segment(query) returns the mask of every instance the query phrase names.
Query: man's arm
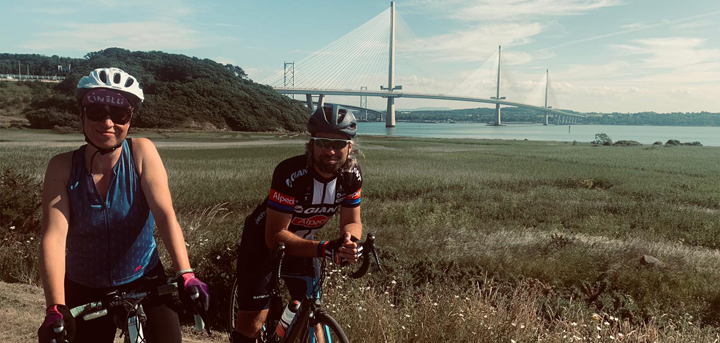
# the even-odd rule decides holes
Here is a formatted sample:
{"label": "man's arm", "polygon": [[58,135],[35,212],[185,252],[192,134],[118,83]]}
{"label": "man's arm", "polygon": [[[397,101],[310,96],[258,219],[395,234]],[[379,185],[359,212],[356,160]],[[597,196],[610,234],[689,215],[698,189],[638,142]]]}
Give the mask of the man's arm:
{"label": "man's arm", "polygon": [[280,242],[284,243],[287,254],[295,256],[312,257],[318,257],[318,246],[321,242],[300,238],[288,230],[292,218],[292,214],[281,212],[268,207],[266,210],[267,220],[266,218],[265,238],[267,247],[271,250],[275,250]]}
{"label": "man's arm", "polygon": [[362,226],[360,212],[360,206],[350,208],[346,207],[341,207],[340,218],[340,232],[341,236],[346,233],[349,233],[359,239],[361,239],[362,233]]}
{"label": "man's arm", "polygon": [[72,160],[72,152],[53,157],[48,164],[43,185],[42,202],[43,215],[41,223],[43,233],[40,248],[40,270],[46,301],[46,307],[55,304],[65,304],[64,284],[65,270],[66,272],[65,259],[66,241],[68,232],[70,207],[66,185],[69,179]]}
{"label": "man's arm", "polygon": [[340,257],[351,263],[355,263],[358,261],[357,256],[357,244],[351,241],[350,237],[353,236],[359,239],[362,239],[362,226],[360,214],[360,206],[355,207],[341,207],[340,218],[340,235],[345,238],[343,244],[339,250],[340,254]]}

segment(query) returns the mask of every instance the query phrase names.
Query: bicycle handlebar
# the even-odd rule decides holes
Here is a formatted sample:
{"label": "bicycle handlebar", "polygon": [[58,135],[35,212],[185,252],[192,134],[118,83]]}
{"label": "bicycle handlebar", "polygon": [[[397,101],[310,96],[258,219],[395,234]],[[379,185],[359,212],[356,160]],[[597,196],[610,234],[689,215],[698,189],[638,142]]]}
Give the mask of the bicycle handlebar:
{"label": "bicycle handlebar", "polygon": [[[352,277],[356,279],[364,276],[368,272],[371,261],[370,260],[370,255],[372,254],[379,270],[383,271],[376,251],[375,240],[375,235],[372,233],[368,233],[365,241],[357,242],[358,247],[362,247],[362,254],[361,254],[363,261],[360,268],[352,274]],[[282,266],[282,262],[285,255],[285,243],[279,242],[275,252],[273,269],[274,271],[272,276],[271,283],[278,282],[282,276],[281,274]]]}
{"label": "bicycle handlebar", "polygon": [[377,266],[380,271],[382,270],[379,259],[377,255],[375,244],[375,237],[373,233],[368,233],[364,242],[359,242],[358,245],[363,247],[362,254],[363,261],[361,267],[351,275],[355,279],[363,277],[369,269],[370,263],[370,254],[373,255]]}
{"label": "bicycle handlebar", "polygon": [[[88,303],[74,307],[69,311],[75,319],[82,315],[83,320],[87,321],[102,317],[108,314],[110,308],[117,306],[122,306],[122,301],[133,300],[141,300],[150,296],[162,296],[178,292],[178,283],[173,281],[159,286],[149,291],[112,292],[107,294],[103,300]],[[53,329],[56,334],[56,339],[52,340],[51,343],[63,342],[67,343],[64,332],[65,332],[64,322],[62,319],[57,321],[53,325]],[[205,313],[194,314],[195,324],[195,330],[200,331],[206,329],[209,335],[211,335],[210,328],[204,324]],[[195,287],[191,287],[188,294],[195,305],[199,296],[199,290]],[[195,306],[195,310],[199,312],[198,306]]]}

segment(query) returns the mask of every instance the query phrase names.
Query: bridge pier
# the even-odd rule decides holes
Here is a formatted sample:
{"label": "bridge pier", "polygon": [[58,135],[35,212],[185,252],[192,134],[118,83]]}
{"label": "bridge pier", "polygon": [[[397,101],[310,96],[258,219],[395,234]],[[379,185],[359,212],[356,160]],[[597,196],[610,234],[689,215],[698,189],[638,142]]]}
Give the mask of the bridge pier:
{"label": "bridge pier", "polygon": [[395,115],[395,104],[394,102],[395,98],[393,97],[388,97],[387,104],[386,125],[386,127],[394,127],[396,126]]}
{"label": "bridge pier", "polygon": [[312,94],[306,94],[306,97],[307,105],[311,112],[315,111],[314,110],[313,105]]}

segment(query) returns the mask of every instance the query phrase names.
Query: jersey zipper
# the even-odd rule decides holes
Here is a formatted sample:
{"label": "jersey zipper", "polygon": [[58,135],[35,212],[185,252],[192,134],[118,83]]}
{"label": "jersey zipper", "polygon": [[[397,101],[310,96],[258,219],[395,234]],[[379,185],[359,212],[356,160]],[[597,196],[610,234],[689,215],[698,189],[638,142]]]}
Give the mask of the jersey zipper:
{"label": "jersey zipper", "polygon": [[107,257],[108,275],[107,273],[108,279],[108,283],[109,287],[113,286],[111,273],[112,273],[110,261],[110,231],[109,226],[108,211],[107,202],[103,200],[103,210],[105,222],[106,235],[107,239],[107,246],[108,250]]}

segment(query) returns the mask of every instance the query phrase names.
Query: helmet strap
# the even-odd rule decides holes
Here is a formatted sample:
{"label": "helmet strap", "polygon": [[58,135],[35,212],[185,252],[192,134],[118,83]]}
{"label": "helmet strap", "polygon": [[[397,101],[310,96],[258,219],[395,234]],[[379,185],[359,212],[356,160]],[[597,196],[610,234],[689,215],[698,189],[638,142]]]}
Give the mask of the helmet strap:
{"label": "helmet strap", "polygon": [[99,147],[90,140],[86,134],[85,136],[85,141],[89,144],[96,148],[96,150],[92,155],[90,161],[90,174],[94,174],[92,170],[93,168],[93,164],[95,156],[99,153],[103,156],[113,152],[114,151],[118,148],[122,146],[124,139],[116,146],[108,149],[104,149]]}

